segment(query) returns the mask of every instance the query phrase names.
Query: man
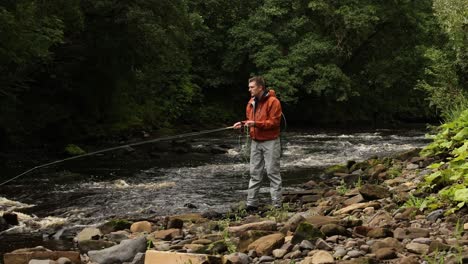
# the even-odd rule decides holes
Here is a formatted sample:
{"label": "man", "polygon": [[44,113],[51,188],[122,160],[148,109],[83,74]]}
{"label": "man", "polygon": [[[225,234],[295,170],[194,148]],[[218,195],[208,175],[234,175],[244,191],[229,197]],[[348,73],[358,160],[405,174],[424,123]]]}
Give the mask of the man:
{"label": "man", "polygon": [[238,129],[245,125],[249,129],[249,133],[252,140],[250,154],[250,178],[248,190],[247,205],[247,211],[254,211],[258,209],[258,195],[263,177],[263,172],[265,168],[270,184],[270,190],[272,205],[276,207],[281,207],[282,197],[281,188],[282,190],[282,180],[280,174],[280,161],[281,147],[279,135],[280,135],[280,127],[282,111],[280,101],[277,99],[274,90],[266,90],[264,78],[257,76],[249,79],[249,91],[252,97],[247,104],[246,111],[247,120],[235,123],[233,128]]}

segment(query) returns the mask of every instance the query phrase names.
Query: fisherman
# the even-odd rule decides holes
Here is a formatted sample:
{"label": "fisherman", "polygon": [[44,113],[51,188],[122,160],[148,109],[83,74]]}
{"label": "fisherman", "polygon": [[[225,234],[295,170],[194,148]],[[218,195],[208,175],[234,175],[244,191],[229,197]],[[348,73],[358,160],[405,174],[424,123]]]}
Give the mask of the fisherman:
{"label": "fisherman", "polygon": [[246,114],[247,120],[238,122],[233,125],[234,129],[239,129],[243,126],[247,127],[252,140],[250,152],[250,180],[249,182],[246,211],[251,212],[258,210],[258,195],[265,170],[270,183],[270,193],[273,206],[279,208],[282,204],[282,180],[280,174],[280,157],[281,153],[280,134],[280,129],[282,110],[280,101],[276,97],[274,90],[267,90],[265,86],[265,82],[263,78],[259,76],[255,76],[248,80],[249,90],[251,97],[246,108]]}

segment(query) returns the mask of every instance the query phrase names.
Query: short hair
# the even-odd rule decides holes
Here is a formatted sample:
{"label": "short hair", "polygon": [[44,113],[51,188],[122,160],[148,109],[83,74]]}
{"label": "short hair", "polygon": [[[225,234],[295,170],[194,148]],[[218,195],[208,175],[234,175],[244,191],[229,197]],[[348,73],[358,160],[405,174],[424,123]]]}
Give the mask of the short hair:
{"label": "short hair", "polygon": [[262,86],[265,90],[266,88],[264,78],[260,76],[254,76],[249,79],[249,84],[250,82],[254,82],[257,84],[255,85]]}

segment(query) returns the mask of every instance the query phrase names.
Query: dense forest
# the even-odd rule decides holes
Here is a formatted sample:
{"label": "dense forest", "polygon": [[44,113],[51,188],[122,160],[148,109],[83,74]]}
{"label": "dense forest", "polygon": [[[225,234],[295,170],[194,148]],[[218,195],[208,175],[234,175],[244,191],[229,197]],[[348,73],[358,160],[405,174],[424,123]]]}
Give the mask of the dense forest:
{"label": "dense forest", "polygon": [[268,86],[276,91],[283,103],[289,122],[308,126],[339,125],[385,125],[443,119],[449,121],[467,106],[468,52],[468,8],[464,0],[344,0],[340,1],[310,0],[190,0],[51,0],[0,0],[0,150],[27,144],[62,144],[149,131],[160,131],[177,128],[198,129],[232,123],[244,117],[244,106],[248,99],[247,79],[253,75],[264,75]]}

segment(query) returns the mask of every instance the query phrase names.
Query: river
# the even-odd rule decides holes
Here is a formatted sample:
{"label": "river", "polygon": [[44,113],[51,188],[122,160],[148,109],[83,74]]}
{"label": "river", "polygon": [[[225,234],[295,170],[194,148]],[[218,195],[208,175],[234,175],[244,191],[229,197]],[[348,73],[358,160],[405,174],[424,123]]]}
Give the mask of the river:
{"label": "river", "polygon": [[[174,152],[156,148],[152,148],[149,154],[141,155],[140,151],[120,151],[69,162],[32,173],[0,188],[0,212],[14,209],[23,213],[19,216],[22,220],[20,225],[0,235],[0,254],[24,246],[44,245],[57,249],[67,249],[73,245],[66,234],[86,225],[101,223],[111,218],[143,219],[155,216],[207,211],[226,212],[231,206],[245,199],[248,180],[248,163],[243,150],[246,140],[244,136],[230,131],[191,139],[182,144],[191,145],[191,151],[181,150]],[[299,190],[303,183],[311,179],[319,181],[325,167],[351,160],[358,161],[374,156],[385,156],[397,152],[423,146],[428,143],[423,130],[376,130],[347,133],[338,131],[292,132],[284,133],[281,167],[284,190]],[[261,191],[261,202],[268,203],[268,187],[266,182]],[[205,153],[214,146],[226,148],[227,152],[223,154]]]}

